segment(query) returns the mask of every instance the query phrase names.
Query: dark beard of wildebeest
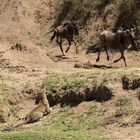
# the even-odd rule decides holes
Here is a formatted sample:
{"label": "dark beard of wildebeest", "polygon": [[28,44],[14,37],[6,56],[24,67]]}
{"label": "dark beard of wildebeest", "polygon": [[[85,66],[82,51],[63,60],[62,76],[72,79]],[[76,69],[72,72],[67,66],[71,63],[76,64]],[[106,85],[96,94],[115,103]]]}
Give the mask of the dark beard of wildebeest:
{"label": "dark beard of wildebeest", "polygon": [[111,32],[113,31],[108,30],[104,30],[104,31],[100,33],[99,37],[100,41],[101,44],[100,44],[98,56],[96,60],[96,62],[98,62],[100,58],[101,49],[104,48],[107,55],[107,60],[109,61],[108,47],[113,48],[113,47],[118,49],[119,50],[121,54],[120,58],[114,61],[114,63],[118,62],[119,60],[123,59],[124,61],[125,66],[127,66],[126,59],[124,55],[125,48],[126,49],[128,49],[129,45],[133,45],[131,46],[136,47],[137,44],[135,34],[135,29],[137,28],[130,28],[132,29],[128,29],[124,31],[122,30],[117,30],[116,33]]}
{"label": "dark beard of wildebeest", "polygon": [[72,22],[68,22],[64,24],[55,28],[53,31],[54,32],[52,37],[51,38],[51,42],[56,36],[56,42],[57,42],[59,46],[63,56],[65,55],[63,49],[62,45],[63,41],[63,39],[66,39],[67,40],[69,45],[65,52],[67,53],[69,51],[71,44],[71,42],[74,42],[76,50],[76,53],[78,53],[77,47],[76,46],[76,42],[74,40],[74,35],[78,35],[79,33],[78,29],[74,23]]}

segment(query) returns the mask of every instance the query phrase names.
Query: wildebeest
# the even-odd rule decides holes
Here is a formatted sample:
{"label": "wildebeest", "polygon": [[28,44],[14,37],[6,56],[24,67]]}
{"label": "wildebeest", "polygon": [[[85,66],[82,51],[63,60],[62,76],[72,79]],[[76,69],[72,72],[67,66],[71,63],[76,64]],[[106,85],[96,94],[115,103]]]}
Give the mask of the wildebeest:
{"label": "wildebeest", "polygon": [[54,32],[52,37],[51,38],[51,42],[56,36],[56,41],[59,45],[60,49],[62,53],[62,55],[65,55],[63,50],[62,45],[63,39],[66,39],[68,41],[69,45],[67,49],[66,50],[66,54],[69,50],[71,45],[71,42],[74,42],[76,49],[76,53],[78,53],[76,45],[76,42],[74,40],[74,35],[78,35],[79,33],[78,28],[77,28],[75,23],[71,22],[66,22],[68,23],[64,23],[64,24],[57,27],[52,31]]}
{"label": "wildebeest", "polygon": [[135,29],[137,28],[130,28],[132,29],[128,29],[124,31],[122,30],[117,30],[115,33],[109,30],[104,30],[104,31],[100,33],[99,37],[100,39],[100,44],[101,42],[100,46],[98,56],[96,60],[96,62],[99,61],[100,57],[100,53],[102,48],[104,48],[106,52],[107,56],[107,60],[109,61],[109,60],[108,47],[115,48],[119,50],[121,54],[121,57],[118,59],[114,61],[114,63],[117,62],[122,59],[124,60],[125,66],[127,66],[126,61],[124,54],[124,50],[128,48],[129,45],[131,45],[135,47],[136,47],[137,44],[135,34]]}

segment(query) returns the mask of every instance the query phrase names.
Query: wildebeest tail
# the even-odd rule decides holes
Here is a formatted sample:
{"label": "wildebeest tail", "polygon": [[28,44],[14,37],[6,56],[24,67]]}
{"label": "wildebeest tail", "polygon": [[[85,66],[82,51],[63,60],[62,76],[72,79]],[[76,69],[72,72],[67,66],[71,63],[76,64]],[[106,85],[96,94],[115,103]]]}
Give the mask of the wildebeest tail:
{"label": "wildebeest tail", "polygon": [[51,36],[51,40],[52,42],[55,37],[56,36],[56,32],[54,31],[52,38]]}

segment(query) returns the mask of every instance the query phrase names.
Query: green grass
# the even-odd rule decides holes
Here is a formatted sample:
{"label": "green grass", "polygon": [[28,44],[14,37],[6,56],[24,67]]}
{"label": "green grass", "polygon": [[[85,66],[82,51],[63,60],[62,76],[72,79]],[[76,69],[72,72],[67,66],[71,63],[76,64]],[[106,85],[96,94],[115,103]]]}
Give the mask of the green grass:
{"label": "green grass", "polygon": [[12,116],[17,117],[18,110],[17,106],[13,106],[11,107],[10,108],[10,112],[14,115]]}
{"label": "green grass", "polygon": [[108,82],[110,80],[111,82],[111,79],[108,79],[108,77],[109,77],[105,71],[103,72],[104,71],[98,72],[99,71],[92,73],[89,72],[89,73],[82,72],[78,73],[79,72],[75,73],[51,73],[47,72],[46,74],[47,74],[46,78],[44,79],[44,83],[47,87],[47,90],[53,93],[53,92],[57,92],[61,90],[74,89],[81,89],[79,88],[84,87],[92,82],[92,83],[96,83],[97,78],[99,74],[102,75],[107,75],[105,76],[104,77],[104,83]]}
{"label": "green grass", "polygon": [[110,140],[104,137],[100,137],[95,134],[92,131],[92,135],[91,132],[88,132],[88,133],[84,131],[71,131],[71,130],[67,132],[56,129],[52,130],[46,131],[48,130],[40,131],[36,131],[28,132],[30,131],[19,132],[5,133],[1,134],[0,132],[0,140]]}
{"label": "green grass", "polygon": [[0,95],[6,94],[12,91],[14,92],[16,90],[12,87],[7,86],[9,85],[4,84],[0,84]]}
{"label": "green grass", "polygon": [[5,84],[0,84],[0,94],[2,94],[8,91],[9,89],[9,87]]}
{"label": "green grass", "polygon": [[123,126],[125,124],[126,120],[126,117],[130,122],[134,122],[136,118],[136,113],[134,108],[133,107],[131,99],[128,99],[130,98],[123,96],[125,97],[118,97],[118,98],[115,102],[116,110],[115,112],[116,122],[118,125]]}
{"label": "green grass", "polygon": [[[82,88],[88,86],[86,85],[95,84],[98,82],[104,85],[111,84],[117,81],[115,80],[121,76],[119,75],[124,76],[124,75],[131,76],[134,80],[137,77],[139,77],[137,73],[132,72],[128,72],[128,73],[123,69],[113,69],[111,70],[106,70],[108,71],[103,70],[92,72],[85,72],[67,73],[55,73],[47,72],[46,74],[46,78],[44,78],[44,84],[46,85],[47,89],[50,93],[54,93],[59,92],[62,90],[76,89],[80,89],[82,86]],[[112,78],[113,76],[114,78]],[[115,74],[115,77],[114,76]]]}
{"label": "green grass", "polygon": [[87,80],[87,79],[84,75],[76,73],[69,74],[65,74],[61,73],[62,74],[52,73],[47,73],[47,78],[44,79],[44,82],[47,86],[47,90],[51,92],[56,92],[61,90],[74,89],[78,89],[82,87],[86,84]]}
{"label": "green grass", "polygon": [[[98,131],[97,129],[93,130],[92,130],[94,125],[96,126],[100,120],[91,116],[94,114],[95,114],[96,106],[91,107],[91,108],[80,115],[76,114],[78,113],[73,112],[72,108],[68,107],[62,108],[56,113],[52,114],[49,115],[40,122],[31,128],[26,129],[22,130],[20,129],[17,131],[0,133],[0,140],[109,140],[109,138],[106,138],[103,133],[102,131]],[[90,116],[90,120],[88,121],[86,120],[86,116],[88,119],[88,115]]]}
{"label": "green grass", "polygon": [[73,108],[72,108],[68,106],[60,109],[60,110],[45,117],[39,122],[33,125],[32,127],[23,129],[18,129],[18,131],[8,132],[0,132],[0,140],[110,140],[110,139],[105,137],[103,131],[99,129],[99,126],[102,126],[102,122],[101,117],[97,117],[96,115],[96,111],[100,111],[100,107],[98,107],[95,105],[93,106],[81,113],[80,114],[73,111]]}
{"label": "green grass", "polygon": [[[4,133],[0,132],[0,140],[109,140],[108,138],[104,137],[104,130],[106,126],[105,121],[105,115],[109,112],[106,108],[106,102],[104,103],[99,104],[101,105],[95,103],[91,104],[87,109],[85,106],[85,110],[77,112],[73,111],[73,108],[72,108],[68,106],[62,108],[57,112],[49,115],[45,117],[37,124],[33,124],[32,128],[18,129],[18,131],[11,132],[7,133]],[[52,92],[55,90],[58,92],[61,90],[72,89],[78,89],[87,85],[90,83],[95,83],[98,78],[101,77],[103,78],[103,82],[100,78],[99,80],[105,84],[108,83],[108,80],[112,82],[111,76],[113,76],[115,72],[118,76],[121,72],[121,76],[123,73],[117,69],[118,70],[113,69],[108,71],[103,70],[95,72],[91,72],[69,73],[51,73],[47,72],[46,74],[46,78],[44,78],[44,82],[47,86],[48,90]],[[117,97],[119,98],[115,99],[114,106],[116,108],[116,112],[121,111],[122,111],[122,116],[117,118],[116,122],[119,124],[123,124],[123,118],[127,117],[128,116],[132,116],[133,112],[132,104],[130,99],[125,97]],[[1,91],[7,91],[6,85],[0,87]],[[16,108],[12,108],[10,111],[16,116]]]}

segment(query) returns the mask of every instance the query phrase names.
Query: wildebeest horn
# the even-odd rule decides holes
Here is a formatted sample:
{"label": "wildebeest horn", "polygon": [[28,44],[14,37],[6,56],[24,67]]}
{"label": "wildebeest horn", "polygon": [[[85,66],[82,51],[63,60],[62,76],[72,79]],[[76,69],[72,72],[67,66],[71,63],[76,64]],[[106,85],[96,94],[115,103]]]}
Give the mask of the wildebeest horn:
{"label": "wildebeest horn", "polygon": [[127,29],[122,32],[126,33],[131,32],[129,31],[131,30]]}
{"label": "wildebeest horn", "polygon": [[120,26],[120,30],[123,31],[124,31],[122,26]]}
{"label": "wildebeest horn", "polygon": [[132,30],[136,30],[136,26],[134,24],[132,29],[131,27]]}

